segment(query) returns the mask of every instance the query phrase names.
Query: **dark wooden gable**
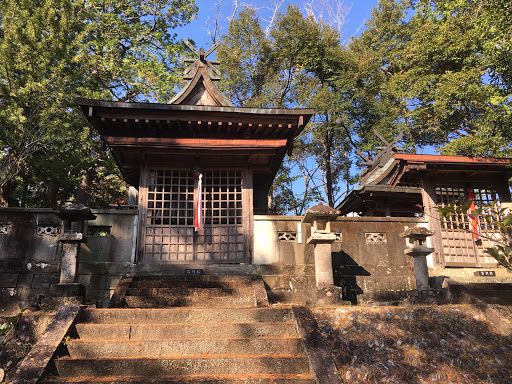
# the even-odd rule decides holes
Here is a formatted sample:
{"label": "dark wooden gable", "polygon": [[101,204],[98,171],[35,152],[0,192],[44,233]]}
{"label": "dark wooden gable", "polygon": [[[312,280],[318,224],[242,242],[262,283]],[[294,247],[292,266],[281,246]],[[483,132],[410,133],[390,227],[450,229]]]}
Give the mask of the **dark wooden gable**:
{"label": "dark wooden gable", "polygon": [[185,39],[186,44],[197,57],[197,59],[186,59],[186,61],[193,63],[185,70],[184,79],[191,80],[171,102],[171,104],[182,105],[213,106],[234,106],[215,86],[214,81],[220,80],[220,73],[215,66],[219,62],[214,60],[207,60],[207,57],[218,47],[219,43],[214,44],[206,53],[202,48],[198,51],[195,47],[191,45],[189,41]]}

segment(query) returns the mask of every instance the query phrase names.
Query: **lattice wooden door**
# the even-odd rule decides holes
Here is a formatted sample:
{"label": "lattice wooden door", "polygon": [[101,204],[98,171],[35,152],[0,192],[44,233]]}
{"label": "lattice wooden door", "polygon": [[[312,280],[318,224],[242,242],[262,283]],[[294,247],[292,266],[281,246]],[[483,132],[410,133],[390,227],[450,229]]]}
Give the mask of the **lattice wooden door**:
{"label": "lattice wooden door", "polygon": [[143,233],[144,237],[144,262],[201,263],[223,263],[244,262],[246,258],[243,214],[242,171],[206,171],[203,176],[203,189],[202,194],[204,226],[203,231],[194,232],[194,210],[196,195],[197,181],[192,172],[184,170],[152,170],[148,172],[147,187],[147,207]]}
{"label": "lattice wooden door", "polygon": [[203,262],[241,262],[245,261],[243,217],[242,171],[207,171],[204,173],[203,206],[204,230],[197,233],[196,252],[197,260]]}
{"label": "lattice wooden door", "polygon": [[[476,242],[471,231],[472,227],[472,219],[469,212],[464,214],[453,214],[448,217],[441,219],[441,233],[443,249],[443,253],[446,266],[462,266],[471,267],[496,266],[496,261],[484,251],[487,248],[492,247],[492,243],[488,238],[499,236],[496,226],[492,225],[486,224],[481,216],[477,217],[480,236],[480,240]],[[459,206],[465,204],[468,200],[467,192],[464,187],[460,186],[436,185],[436,198],[438,206],[454,205]],[[484,187],[471,189],[475,195],[473,199],[477,207],[495,201],[498,197],[496,191]]]}

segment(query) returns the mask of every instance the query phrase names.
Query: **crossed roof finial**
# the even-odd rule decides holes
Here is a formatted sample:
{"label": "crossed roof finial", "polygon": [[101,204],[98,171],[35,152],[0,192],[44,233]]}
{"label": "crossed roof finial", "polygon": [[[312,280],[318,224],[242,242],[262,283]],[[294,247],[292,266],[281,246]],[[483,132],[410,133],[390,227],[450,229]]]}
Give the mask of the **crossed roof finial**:
{"label": "crossed roof finial", "polygon": [[201,66],[206,66],[207,71],[209,76],[212,81],[216,81],[221,80],[221,72],[214,66],[220,64],[220,62],[216,60],[208,60],[206,59],[209,55],[215,51],[220,44],[219,41],[213,44],[205,53],[203,47],[198,51],[190,42],[188,39],[184,39],[184,41],[187,46],[197,57],[196,59],[190,59],[188,58],[183,61],[193,63],[187,67],[184,72],[184,80],[192,80]]}
{"label": "crossed roof finial", "polygon": [[398,141],[402,139],[403,135],[403,132],[400,132],[399,134],[393,141],[389,142],[374,128],[374,133],[376,137],[380,139],[385,145],[374,147],[379,151],[376,155],[373,160],[369,160],[362,152],[356,149],[356,153],[364,160],[361,165],[372,168],[378,164],[382,163],[383,161],[387,161],[390,156],[394,153],[403,151],[403,149],[397,146]]}

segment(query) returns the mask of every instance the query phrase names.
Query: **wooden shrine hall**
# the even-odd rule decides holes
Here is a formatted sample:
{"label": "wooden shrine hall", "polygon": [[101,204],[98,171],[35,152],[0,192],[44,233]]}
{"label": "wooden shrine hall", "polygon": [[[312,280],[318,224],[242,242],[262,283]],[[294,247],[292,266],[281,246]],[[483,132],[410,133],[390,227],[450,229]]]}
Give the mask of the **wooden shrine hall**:
{"label": "wooden shrine hall", "polygon": [[197,50],[186,41],[197,57],[185,71],[185,78],[191,82],[168,104],[116,102],[80,99],[79,104],[88,121],[95,127],[109,147],[126,181],[133,186],[138,186],[139,228],[137,243],[137,262],[157,263],[251,263],[253,242],[253,213],[267,211],[269,189],[286,152],[291,151],[294,139],[303,129],[315,112],[311,109],[270,109],[234,107],[219,91],[213,82],[221,78],[215,66],[218,62],[206,59],[215,50],[216,44],[207,52]]}
{"label": "wooden shrine hall", "polygon": [[429,228],[433,231],[434,265],[440,267],[452,266],[457,267],[495,267],[496,261],[484,250],[492,245],[488,239],[497,235],[498,228],[492,225],[486,224],[482,217],[477,218],[480,236],[472,234],[468,229],[472,228],[471,215],[452,215],[441,219],[436,208],[448,205],[463,205],[472,199],[477,207],[498,201],[501,205],[512,202],[508,181],[512,176],[512,159],[430,155],[405,154],[396,146],[402,135],[398,137],[392,142],[388,142],[375,132],[385,145],[381,147],[379,152],[371,162],[361,153],[367,167],[363,170],[361,183],[337,206],[343,215],[354,212],[361,216],[387,217],[402,217],[423,216],[427,219]]}

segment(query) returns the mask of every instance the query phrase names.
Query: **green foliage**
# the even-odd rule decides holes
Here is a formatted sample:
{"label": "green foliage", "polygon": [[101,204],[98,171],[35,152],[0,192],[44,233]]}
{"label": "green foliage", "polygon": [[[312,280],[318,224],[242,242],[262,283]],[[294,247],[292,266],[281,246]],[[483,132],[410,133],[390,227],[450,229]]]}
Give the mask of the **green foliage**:
{"label": "green foliage", "polygon": [[[499,206],[496,201],[493,203],[476,208],[471,214],[480,218],[479,225],[498,227],[498,232],[494,236],[487,239],[493,241],[494,247],[485,249],[501,265],[512,272],[512,213],[510,209]],[[451,215],[466,215],[472,204],[472,200],[467,203],[459,206],[453,205],[449,205],[442,207],[438,207],[437,209],[441,218],[445,218]],[[501,218],[497,222],[496,218]]]}
{"label": "green foliage", "polygon": [[271,60],[269,56],[270,48],[254,11],[246,8],[240,12],[239,17],[230,23],[228,34],[223,38],[223,42],[217,50],[217,55],[221,60],[220,69],[223,75],[221,89],[228,94],[234,104],[247,107],[264,107],[269,106],[272,89],[269,79],[274,76]]}
{"label": "green foliage", "polygon": [[[403,130],[409,134],[410,146],[434,145],[446,154],[458,154],[474,156],[506,156],[512,153],[510,126],[512,102],[510,71],[506,70],[512,62],[510,37],[511,29],[511,7],[508,1],[497,0],[486,2],[447,0],[432,2],[426,0],[410,1],[381,0],[361,37],[354,39],[350,47],[358,55],[361,68],[359,86],[354,98],[361,108],[352,110],[354,119],[373,123],[381,133]],[[367,131],[367,126],[357,132],[362,139]]]}
{"label": "green foliage", "polygon": [[0,343],[3,342],[10,333],[14,328],[17,323],[22,319],[23,315],[23,314],[26,310],[26,308],[21,308],[20,306],[20,311],[15,315],[7,318],[6,322],[0,324]]}
{"label": "green foliage", "polygon": [[[183,43],[177,41],[174,29],[187,23],[198,12],[194,0],[121,0],[113,2],[106,0],[88,0],[81,2],[74,0],[6,0],[0,2],[0,55],[3,59],[0,71],[0,186],[5,204],[29,206],[51,206],[75,196],[77,187],[85,178],[97,184],[110,183],[117,171],[114,163],[95,132],[91,130],[78,108],[77,97],[138,101],[147,100],[167,101],[173,96],[177,81],[178,59],[184,50]],[[98,201],[98,197],[92,196],[92,202]]]}
{"label": "green foliage", "polygon": [[[303,164],[304,158],[300,158],[300,151],[296,149],[296,153],[291,157],[287,157],[279,170],[274,182],[272,189],[272,202],[271,211],[281,214],[291,213],[297,216],[303,215],[307,207],[313,204],[322,198],[318,188],[313,185],[311,181],[312,175],[308,173],[308,168]],[[298,192],[296,186],[302,181],[305,187],[303,191]],[[294,172],[294,167],[299,168],[299,172]]]}
{"label": "green foliage", "polygon": [[[308,125],[297,141],[294,152],[280,172],[273,189],[273,208],[280,212],[292,212],[300,215],[313,200],[322,200],[333,206],[341,196],[340,183],[350,179],[350,145],[347,137],[349,130],[346,114],[343,109],[347,99],[345,89],[352,86],[353,72],[356,66],[352,56],[340,43],[338,33],[329,26],[317,21],[311,16],[303,16],[298,7],[288,6],[285,12],[278,13],[266,36],[255,11],[245,8],[230,24],[228,34],[222,37],[223,45],[217,50],[224,79],[220,86],[230,97],[235,105],[255,107],[314,107],[317,113],[315,120]],[[298,193],[296,186],[300,179],[305,183]]]}
{"label": "green foliage", "polygon": [[183,45],[176,37],[175,29],[187,24],[198,13],[194,0],[87,0],[81,17],[84,28],[77,42],[79,49],[76,60],[85,62],[93,81],[100,87],[101,97],[112,97],[117,100],[128,101],[153,100],[166,102],[173,97],[175,87],[179,79],[176,71],[179,66],[178,58],[185,53]]}
{"label": "green foliage", "polygon": [[86,204],[99,208],[109,208],[111,204],[128,204],[128,189],[126,184],[120,176],[115,174],[110,173],[106,175],[97,174],[93,181],[90,181],[85,188],[86,193],[89,198]]}

